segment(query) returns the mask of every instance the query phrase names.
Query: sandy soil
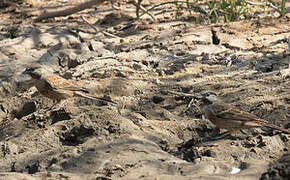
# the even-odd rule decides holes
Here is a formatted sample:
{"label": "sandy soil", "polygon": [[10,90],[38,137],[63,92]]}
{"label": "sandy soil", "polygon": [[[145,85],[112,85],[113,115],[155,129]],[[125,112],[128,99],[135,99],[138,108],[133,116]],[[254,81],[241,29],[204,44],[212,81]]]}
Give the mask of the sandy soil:
{"label": "sandy soil", "polygon": [[[112,9],[110,3],[66,17],[52,19],[33,24],[30,23],[41,7],[69,6],[75,2],[57,1],[40,1],[26,0],[21,7],[9,6],[0,9],[0,76],[1,80],[0,93],[0,179],[151,179],[286,179],[290,177],[290,148],[289,135],[265,128],[255,129],[239,132],[221,140],[201,144],[200,139],[209,139],[224,131],[218,129],[210,122],[203,118],[197,101],[193,101],[190,107],[188,105],[192,98],[173,94],[168,91],[188,93],[194,95],[205,90],[215,91],[224,101],[264,119],[270,123],[286,128],[290,128],[290,71],[287,66],[289,57],[287,39],[290,34],[290,13],[282,18],[275,17],[275,13],[245,21],[224,24],[200,25],[186,20],[172,21],[166,16],[159,15],[156,23],[147,15],[142,20],[134,21],[135,15],[134,6],[122,1],[118,10]],[[24,68],[31,63],[40,63],[51,68],[58,74],[91,90],[92,94],[100,97],[108,96],[119,104],[112,105],[79,98],[68,99],[58,110],[51,110],[52,101],[40,95],[32,84],[30,78],[22,75]],[[98,28],[108,33],[97,33],[81,19],[81,15]],[[217,45],[213,44],[212,28],[221,42]],[[151,4],[144,1],[144,6]]]}

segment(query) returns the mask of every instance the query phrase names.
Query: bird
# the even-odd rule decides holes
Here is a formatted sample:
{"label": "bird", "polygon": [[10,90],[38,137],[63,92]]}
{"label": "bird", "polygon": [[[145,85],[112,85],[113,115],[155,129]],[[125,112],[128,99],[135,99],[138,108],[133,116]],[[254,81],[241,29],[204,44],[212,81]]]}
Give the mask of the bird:
{"label": "bird", "polygon": [[206,118],[212,122],[216,127],[221,129],[225,129],[228,131],[223,135],[228,135],[235,131],[245,129],[261,127],[265,127],[274,129],[290,134],[290,130],[268,123],[264,120],[259,118],[253,114],[237,109],[235,106],[228,104],[224,103],[221,99],[219,99],[216,93],[212,92],[203,92],[195,96],[195,99],[202,100],[203,104],[201,108]]}
{"label": "bird", "polygon": [[88,90],[82,87],[80,87],[74,84],[68,80],[62,77],[55,74],[47,68],[38,64],[34,64],[28,67],[27,67],[23,73],[23,74],[27,74],[30,75],[33,80],[34,85],[39,92],[41,94],[46,97],[55,101],[56,101],[56,104],[63,100],[74,97],[80,97],[95,100],[103,101],[114,104],[118,104],[117,103],[111,100],[90,95]]}

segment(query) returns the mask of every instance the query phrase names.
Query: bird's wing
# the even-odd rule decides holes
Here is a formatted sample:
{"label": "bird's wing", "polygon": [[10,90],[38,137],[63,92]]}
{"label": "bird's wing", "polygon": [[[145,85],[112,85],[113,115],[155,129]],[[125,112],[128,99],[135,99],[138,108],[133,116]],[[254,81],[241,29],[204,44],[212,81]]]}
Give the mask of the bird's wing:
{"label": "bird's wing", "polygon": [[212,108],[216,116],[223,119],[227,119],[237,121],[251,121],[256,120],[261,121],[258,117],[250,113],[236,109],[235,107],[227,104],[221,103],[215,103],[217,104],[212,104]]}
{"label": "bird's wing", "polygon": [[80,87],[73,84],[69,81],[68,80],[63,78],[59,76],[54,75],[50,75],[45,77],[46,82],[54,89],[61,90],[65,90],[78,91],[89,92],[85,89]]}
{"label": "bird's wing", "polygon": [[290,134],[290,130],[274,125],[268,123],[254,115],[250,113],[236,109],[235,107],[222,103],[216,104],[218,103],[210,105],[212,106],[213,113],[215,113],[216,117],[217,117],[224,120],[235,121],[241,122],[243,127],[255,127],[264,126],[270,128],[271,128],[285,132]]}

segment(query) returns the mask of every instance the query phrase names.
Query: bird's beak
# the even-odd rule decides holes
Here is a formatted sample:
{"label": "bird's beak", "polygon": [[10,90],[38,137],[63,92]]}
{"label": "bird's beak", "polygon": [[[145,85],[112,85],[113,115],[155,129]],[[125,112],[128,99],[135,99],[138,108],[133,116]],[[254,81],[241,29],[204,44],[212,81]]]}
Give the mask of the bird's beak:
{"label": "bird's beak", "polygon": [[24,74],[28,74],[28,72],[29,72],[27,68],[25,68],[25,70],[21,73]]}
{"label": "bird's beak", "polygon": [[201,95],[199,94],[193,97],[196,99],[201,99],[205,98]]}

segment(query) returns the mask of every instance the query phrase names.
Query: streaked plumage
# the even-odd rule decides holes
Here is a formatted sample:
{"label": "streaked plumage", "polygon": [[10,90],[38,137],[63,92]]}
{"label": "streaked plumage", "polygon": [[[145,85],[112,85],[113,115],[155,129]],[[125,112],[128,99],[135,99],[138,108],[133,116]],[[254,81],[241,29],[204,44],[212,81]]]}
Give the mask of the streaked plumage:
{"label": "streaked plumage", "polygon": [[215,93],[211,92],[206,92],[196,96],[197,99],[201,99],[205,105],[201,108],[206,118],[208,119],[219,128],[224,129],[228,129],[226,130],[233,131],[243,129],[253,128],[258,127],[266,127],[275,129],[290,134],[290,130],[282,128],[278,126],[270,124],[254,115],[250,113],[236,109],[235,107],[230,105],[223,102],[219,99],[218,98]]}
{"label": "streaked plumage", "polygon": [[24,74],[29,74],[32,78],[34,80],[34,84],[38,91],[44,96],[57,101],[61,101],[61,100],[73,97],[81,97],[94,100],[106,101],[111,103],[116,104],[116,103],[110,100],[89,95],[89,91],[86,89],[75,85],[66,79],[63,78],[54,74],[50,71],[39,65],[34,65],[34,66],[27,68],[24,72]]}

